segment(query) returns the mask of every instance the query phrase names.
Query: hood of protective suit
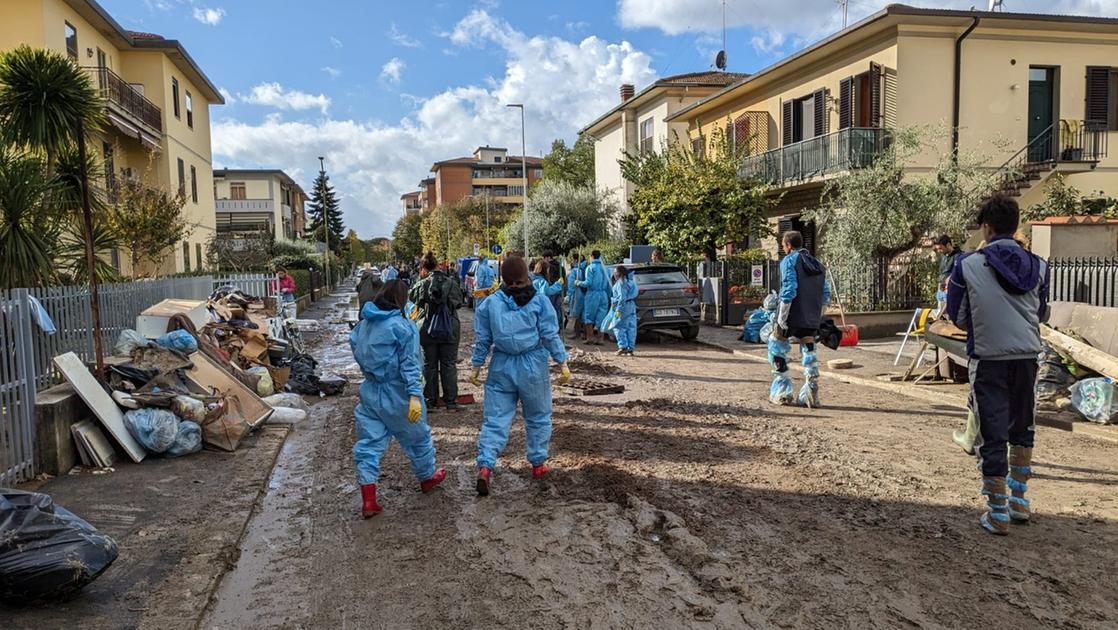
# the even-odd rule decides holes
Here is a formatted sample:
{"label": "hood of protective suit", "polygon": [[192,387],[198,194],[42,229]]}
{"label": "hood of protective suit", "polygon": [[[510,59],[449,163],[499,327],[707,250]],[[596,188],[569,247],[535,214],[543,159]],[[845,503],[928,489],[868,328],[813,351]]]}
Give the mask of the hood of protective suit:
{"label": "hood of protective suit", "polygon": [[1032,291],[1040,281],[1040,263],[1039,258],[1027,251],[1010,238],[1006,237],[991,242],[980,251],[989,265],[994,271],[1001,286],[1008,292],[1019,295]]}
{"label": "hood of protective suit", "polygon": [[381,321],[394,316],[402,316],[401,310],[397,309],[385,310],[380,308],[372,300],[364,305],[360,313],[361,319],[376,321]]}
{"label": "hood of protective suit", "polygon": [[822,274],[824,270],[823,264],[805,249],[798,250],[799,259],[802,263],[802,267],[805,274],[809,276],[813,276]]}

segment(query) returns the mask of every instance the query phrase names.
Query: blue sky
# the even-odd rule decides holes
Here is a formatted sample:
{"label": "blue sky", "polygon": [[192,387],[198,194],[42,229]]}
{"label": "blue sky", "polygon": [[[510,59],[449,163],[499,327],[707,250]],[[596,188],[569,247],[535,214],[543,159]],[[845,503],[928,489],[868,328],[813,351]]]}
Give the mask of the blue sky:
{"label": "blue sky", "polygon": [[[468,154],[478,145],[491,144],[519,152],[519,117],[503,103],[526,103],[529,154],[545,153],[553,138],[574,139],[578,129],[615,104],[620,83],[636,83],[638,90],[659,76],[709,69],[721,44],[722,0],[580,0],[557,2],[375,0],[99,0],[124,27],[180,40],[230,102],[211,109],[215,167],[282,167],[308,190],[320,155],[327,155],[327,168],[341,196],[346,223],[364,238],[388,234],[402,212],[399,195],[414,189],[434,161]],[[751,73],[841,28],[841,9],[833,0],[727,0],[729,70]],[[1118,15],[1118,0],[1007,0],[1010,9]],[[850,0],[851,23],[885,5],[884,1]],[[949,0],[933,4],[969,8],[976,0]]]}

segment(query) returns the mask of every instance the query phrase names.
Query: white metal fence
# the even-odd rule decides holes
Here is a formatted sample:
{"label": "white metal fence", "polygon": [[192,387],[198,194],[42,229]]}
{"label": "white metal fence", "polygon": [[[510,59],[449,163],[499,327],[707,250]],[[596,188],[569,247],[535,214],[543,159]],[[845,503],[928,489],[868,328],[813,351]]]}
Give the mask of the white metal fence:
{"label": "white metal fence", "polygon": [[[94,357],[89,292],[85,286],[0,290],[0,487],[34,476],[35,408],[35,392],[56,384],[60,378],[53,366],[52,357],[71,351],[89,363]],[[136,317],[145,309],[165,299],[206,299],[217,286],[232,285],[251,295],[266,295],[271,276],[263,274],[237,274],[217,276],[176,277],[100,285],[99,296],[102,338],[105,352],[110,353],[122,330],[135,327]],[[37,325],[32,297],[38,301],[51,319],[58,332],[49,336]]]}

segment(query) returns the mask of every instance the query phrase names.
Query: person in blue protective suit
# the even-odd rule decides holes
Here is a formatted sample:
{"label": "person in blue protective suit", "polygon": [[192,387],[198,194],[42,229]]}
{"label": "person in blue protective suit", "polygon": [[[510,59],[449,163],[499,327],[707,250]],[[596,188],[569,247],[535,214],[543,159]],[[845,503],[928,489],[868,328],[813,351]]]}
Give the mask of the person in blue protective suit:
{"label": "person in blue protective suit", "polygon": [[533,274],[531,274],[531,282],[537,293],[542,295],[548,299],[552,304],[556,317],[556,325],[558,329],[559,315],[555,308],[555,304],[554,300],[555,296],[562,294],[563,288],[562,282],[558,281],[553,282],[549,282],[547,277],[548,269],[548,263],[542,260],[536,264]]}
{"label": "person in blue protective suit", "polygon": [[391,438],[395,438],[410,460],[413,472],[420,481],[420,490],[428,493],[446,478],[445,470],[436,468],[436,454],[423,402],[422,361],[420,357],[419,330],[404,315],[407,299],[407,285],[398,279],[388,282],[374,299],[363,307],[360,320],[350,335],[351,349],[365,379],[360,388],[360,401],[355,411],[357,440],[352,450],[362,495],[362,514],[366,519],[383,511],[376,497],[381,458],[387,449]]}
{"label": "person in blue protective suit", "polygon": [[485,255],[482,255],[479,259],[475,272],[474,281],[474,289],[475,309],[494,289],[494,285],[495,275],[493,270],[490,266]]}
{"label": "person in blue protective suit", "polygon": [[532,467],[532,477],[538,479],[550,472],[546,464],[548,458],[551,432],[552,403],[548,361],[549,357],[561,366],[559,384],[565,384],[570,376],[565,349],[559,335],[552,304],[531,285],[526,262],[521,257],[511,257],[502,265],[502,288],[482,304],[475,314],[476,341],[471,363],[473,367],[470,383],[481,386],[480,372],[492,350],[492,355],[484,388],[484,419],[478,439],[478,466],[477,491],[480,497],[488,495],[497,458],[506,445],[518,400],[522,409],[525,425],[528,460]]}
{"label": "person in blue protective suit", "polygon": [[595,249],[591,254],[591,259],[585,271],[585,278],[580,285],[586,287],[583,306],[583,319],[586,335],[586,345],[603,345],[603,337],[599,327],[608,313],[609,305],[609,276],[601,260],[601,252]]}
{"label": "person in blue protective suit", "polygon": [[819,404],[818,378],[819,370],[815,339],[830,295],[824,265],[803,248],[803,236],[797,231],[784,232],[782,243],[786,255],[780,264],[781,282],[780,303],[776,312],[773,330],[768,342],[768,358],[773,370],[773,379],[770,390],[770,400],[776,404],[792,404],[794,387],[789,373],[787,357],[791,349],[790,339],[799,339],[806,380],[798,395],[799,404],[816,408]]}
{"label": "person in blue protective suit", "polygon": [[389,264],[384,270],[381,278],[383,282],[387,282],[398,279],[399,275],[399,272],[394,262]]}
{"label": "person in blue protective suit", "polygon": [[614,271],[614,281],[612,289],[612,302],[616,323],[614,332],[618,347],[617,355],[633,355],[635,348],[637,329],[636,299],[639,293],[636,283],[635,275],[619,264]]}
{"label": "person in blue protective suit", "polygon": [[572,325],[572,332],[568,338],[576,339],[585,335],[582,319],[582,314],[585,290],[580,284],[583,279],[586,266],[585,260],[581,258],[576,252],[571,259],[571,269],[567,277],[568,318]]}

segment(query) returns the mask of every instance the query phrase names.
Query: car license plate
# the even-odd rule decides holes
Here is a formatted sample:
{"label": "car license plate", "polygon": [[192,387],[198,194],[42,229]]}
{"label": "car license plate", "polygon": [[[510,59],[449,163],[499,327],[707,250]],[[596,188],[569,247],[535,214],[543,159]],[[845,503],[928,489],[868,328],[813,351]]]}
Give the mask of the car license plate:
{"label": "car license plate", "polygon": [[675,308],[667,308],[663,309],[653,309],[653,316],[657,318],[664,317],[676,317],[680,315],[679,309]]}

